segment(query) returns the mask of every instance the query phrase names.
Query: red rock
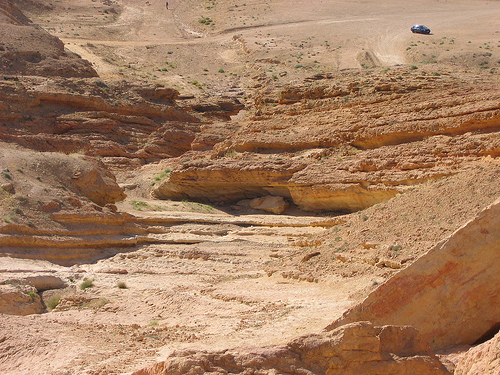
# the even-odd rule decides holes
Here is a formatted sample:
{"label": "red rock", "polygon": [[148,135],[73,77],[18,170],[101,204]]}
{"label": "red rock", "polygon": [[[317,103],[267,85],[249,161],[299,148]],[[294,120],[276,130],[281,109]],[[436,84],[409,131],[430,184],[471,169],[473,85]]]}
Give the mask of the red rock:
{"label": "red rock", "polygon": [[51,202],[41,203],[40,210],[45,211],[57,211],[61,209],[61,206],[59,202],[55,201],[49,201]]}

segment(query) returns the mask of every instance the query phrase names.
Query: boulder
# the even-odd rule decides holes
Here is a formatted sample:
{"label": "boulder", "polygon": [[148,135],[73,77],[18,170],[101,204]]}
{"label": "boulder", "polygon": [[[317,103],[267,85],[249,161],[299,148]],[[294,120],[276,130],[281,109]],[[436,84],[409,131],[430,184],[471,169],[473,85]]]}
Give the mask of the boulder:
{"label": "boulder", "polygon": [[436,246],[406,269],[402,270],[374,291],[361,303],[350,309],[339,319],[328,326],[327,331],[349,323],[368,320],[377,325],[410,325],[416,327],[435,350],[463,344],[472,344],[497,325],[500,314],[500,264],[497,260],[500,249],[500,198],[485,209],[475,218],[456,231],[446,240]]}
{"label": "boulder", "polygon": [[126,196],[123,191],[118,185],[115,177],[105,166],[101,161],[91,157],[81,156],[83,162],[78,165],[78,167],[71,176],[65,176],[65,183],[73,190],[85,196],[95,203],[101,206],[123,200]]}
{"label": "boulder", "polygon": [[0,286],[0,313],[12,315],[25,315],[41,313],[43,310],[41,300],[37,292],[36,288],[26,285],[4,284]]}
{"label": "boulder", "polygon": [[61,289],[67,287],[67,283],[65,281],[58,277],[50,275],[39,275],[35,276],[29,276],[24,279],[25,284],[32,286],[36,288],[38,292],[54,289]]}
{"label": "boulder", "polygon": [[267,212],[271,212],[276,214],[280,214],[284,212],[288,208],[289,204],[283,197],[279,196],[263,196],[265,197],[256,198],[250,201],[250,206],[255,209],[262,210]]}

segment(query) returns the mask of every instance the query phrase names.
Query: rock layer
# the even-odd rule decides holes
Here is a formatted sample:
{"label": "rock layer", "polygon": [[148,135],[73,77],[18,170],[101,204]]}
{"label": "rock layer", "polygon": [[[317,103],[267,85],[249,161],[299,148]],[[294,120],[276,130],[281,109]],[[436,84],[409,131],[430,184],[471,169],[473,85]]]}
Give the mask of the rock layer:
{"label": "rock layer", "polygon": [[105,84],[101,79],[81,79],[59,78],[52,80],[48,85],[45,79],[32,77],[28,78],[17,78],[13,81],[0,82],[0,136],[3,140],[39,151],[48,151],[68,153],[83,153],[87,155],[102,157],[105,162],[118,168],[136,168],[143,164],[179,156],[191,149],[197,133],[201,132],[204,121],[211,121],[212,116],[224,120],[242,109],[243,105],[236,100],[219,98],[213,101],[210,106],[201,110],[197,106],[197,100],[177,104],[179,93],[175,90],[156,85],[137,84],[133,85],[123,82]]}
{"label": "rock layer", "polygon": [[497,157],[500,153],[500,112],[498,83],[486,80],[479,86],[470,84],[470,73],[462,72],[462,78],[445,74],[430,76],[428,71],[415,72],[407,68],[402,67],[375,77],[356,71],[341,76],[324,75],[304,84],[278,89],[264,89],[254,97],[255,114],[251,119],[233,120],[217,143],[212,137],[221,127],[217,124],[206,124],[203,131],[197,134],[193,145],[213,145],[213,152],[199,155],[176,165],[169,178],[153,191],[157,197],[167,199],[192,199],[216,202],[230,202],[245,198],[259,198],[269,194],[282,196],[304,210],[340,211],[349,212],[358,211],[391,198],[423,182],[453,174],[464,165],[485,156]]}

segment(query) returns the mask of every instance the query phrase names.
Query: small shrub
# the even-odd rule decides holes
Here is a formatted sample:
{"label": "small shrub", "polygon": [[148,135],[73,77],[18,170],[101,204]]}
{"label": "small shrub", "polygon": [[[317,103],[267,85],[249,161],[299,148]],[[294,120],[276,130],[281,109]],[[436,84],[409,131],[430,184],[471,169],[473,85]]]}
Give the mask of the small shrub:
{"label": "small shrub", "polygon": [[131,203],[134,209],[141,211],[143,209],[145,209],[149,207],[149,204],[147,202],[141,201],[137,201],[133,200],[135,201],[131,201]]}
{"label": "small shrub", "polygon": [[213,23],[213,20],[211,18],[207,17],[203,17],[199,19],[198,22],[202,24],[209,25]]}
{"label": "small shrub", "polygon": [[80,289],[83,290],[84,290],[88,288],[93,287],[93,285],[94,279],[85,279],[80,285]]}
{"label": "small shrub", "polygon": [[126,289],[128,288],[125,282],[124,281],[121,281],[117,282],[117,287],[120,289]]}
{"label": "small shrub", "polygon": [[219,73],[224,73],[225,71],[225,70],[221,68],[221,69],[218,70]]}
{"label": "small shrub", "polygon": [[109,300],[108,300],[104,298],[94,298],[82,304],[81,307],[86,308],[98,309],[99,308],[104,306],[109,303]]}
{"label": "small shrub", "polygon": [[396,252],[402,249],[402,246],[400,245],[391,245],[389,248],[390,251],[392,251]]}
{"label": "small shrub", "polygon": [[154,177],[155,181],[160,181],[164,179],[170,175],[171,169],[168,168],[166,169],[158,175]]}
{"label": "small shrub", "polygon": [[4,171],[1,173],[2,177],[3,177],[9,180],[12,180],[12,176],[11,175],[9,172],[10,171]]}
{"label": "small shrub", "polygon": [[27,293],[31,298],[33,302],[34,301],[35,301],[37,297],[38,296],[36,292],[31,291]]}
{"label": "small shrub", "polygon": [[57,307],[58,303],[59,305],[60,299],[61,297],[58,295],[56,295],[52,297],[46,302],[46,306],[51,310],[52,310]]}
{"label": "small shrub", "polygon": [[158,320],[157,319],[153,319],[149,322],[149,326],[156,326],[158,324]]}
{"label": "small shrub", "polygon": [[196,80],[192,81],[191,84],[192,84],[200,89],[203,89],[203,84],[199,82]]}

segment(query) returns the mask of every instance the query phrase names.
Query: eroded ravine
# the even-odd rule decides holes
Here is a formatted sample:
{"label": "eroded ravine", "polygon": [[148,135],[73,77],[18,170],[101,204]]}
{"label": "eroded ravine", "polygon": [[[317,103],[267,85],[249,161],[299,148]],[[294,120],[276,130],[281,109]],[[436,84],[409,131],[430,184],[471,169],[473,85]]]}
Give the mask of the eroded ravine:
{"label": "eroded ravine", "polygon": [[[0,257],[2,274],[12,280],[21,280],[35,273],[39,276],[49,275],[65,281],[67,287],[42,293],[45,302],[54,294],[60,298],[58,307],[49,313],[30,317],[32,325],[27,327],[17,316],[4,316],[3,323],[22,328],[31,336],[36,326],[52,327],[62,332],[56,341],[46,342],[45,346],[56,358],[66,351],[65,345],[75,340],[82,343],[81,352],[66,356],[60,362],[49,365],[49,372],[65,367],[79,368],[80,364],[97,369],[109,368],[136,369],[154,361],[157,357],[182,348],[220,348],[242,345],[278,344],[314,327],[318,331],[329,322],[332,316],[339,316],[353,302],[349,295],[370,285],[372,277],[357,278],[348,282],[336,276],[322,280],[290,277],[285,273],[269,271],[267,263],[302,252],[306,256],[310,237],[324,232],[339,220],[334,217],[309,217],[262,215],[237,216],[221,213],[192,212],[201,209],[197,203],[184,203],[191,212],[157,211],[163,201],[147,201],[149,207],[157,207],[154,211],[132,209],[127,221],[134,224],[128,239],[142,237],[142,242],[120,248],[106,232],[118,227],[113,218],[124,218],[123,214],[110,214],[99,222],[90,217],[60,214],[57,219],[69,229],[65,235],[51,236],[52,240],[59,239],[61,246],[39,243],[38,254],[32,243],[19,258]],[[83,258],[69,262],[65,257],[72,251],[71,245],[76,238],[87,245],[77,254]],[[46,350],[32,353],[31,360],[16,365],[16,372],[31,368],[33,362],[45,358]],[[26,348],[24,342],[18,342],[18,354],[8,350],[9,363],[16,363]],[[98,245],[90,241],[98,235],[81,235],[97,225],[104,241]],[[77,287],[85,279],[92,279],[94,285],[83,292]],[[3,333],[10,343],[16,341],[14,329],[6,328]],[[92,250],[107,258],[98,261],[83,257],[92,257]],[[121,290],[115,286],[121,281],[127,286]],[[92,343],[93,350],[84,349],[86,342]],[[0,368],[7,372],[13,369],[7,365]],[[122,232],[129,226],[121,222]],[[81,321],[75,326],[71,323],[75,319]],[[38,259],[47,258],[49,263]],[[125,340],[127,347],[120,346]],[[56,266],[62,262],[67,266]]]}
{"label": "eroded ravine", "polygon": [[[260,6],[217,1],[212,9],[193,0],[171,18],[161,1],[149,6],[133,0],[119,1],[127,6],[120,20],[110,1],[23,1],[38,22],[78,51],[88,51],[119,69],[118,75],[98,77],[88,63],[64,50],[63,42],[27,24],[19,29],[6,25],[23,43],[0,45],[2,74],[0,112],[2,145],[1,166],[0,307],[0,372],[10,374],[38,372],[51,375],[131,373],[157,362],[160,369],[169,353],[171,362],[196,366],[195,371],[218,372],[229,359],[251,372],[271,364],[270,372],[314,371],[325,363],[341,366],[361,357],[357,350],[332,357],[331,340],[319,331],[398,272],[405,273],[439,243],[478,215],[499,196],[498,54],[495,43],[497,5],[481,1],[481,11],[473,11],[478,2],[406,4],[404,12],[394,3],[300,1],[286,7],[281,2]],[[348,349],[369,341],[368,359],[392,358],[387,367],[419,360],[387,330],[419,344],[412,327],[384,329],[357,323],[341,332],[362,332],[363,340],[345,342]],[[249,198],[281,198],[289,208],[280,215],[264,214],[248,207]],[[408,23],[425,14],[435,34],[422,37],[408,33]],[[443,374],[447,371],[424,344],[415,350]],[[494,315],[496,305],[479,296],[476,289],[470,301]],[[483,227],[478,223],[467,238],[490,238],[495,226]],[[382,67],[377,64],[403,56],[416,65]],[[405,281],[397,284],[406,298],[423,285]],[[1,7],[0,21],[20,22],[10,7]],[[461,329],[445,310],[436,324]],[[455,26],[477,15],[475,32]],[[469,56],[474,61],[467,67],[446,63]],[[481,336],[492,322],[487,319],[476,326]],[[200,23],[200,19],[215,18],[216,27]],[[252,352],[236,351],[233,347],[257,347]],[[340,216],[332,210],[358,211]],[[309,349],[326,357],[308,357]],[[284,17],[273,25],[267,19]],[[152,191],[165,200],[151,199]],[[268,352],[264,345],[279,345]]]}

